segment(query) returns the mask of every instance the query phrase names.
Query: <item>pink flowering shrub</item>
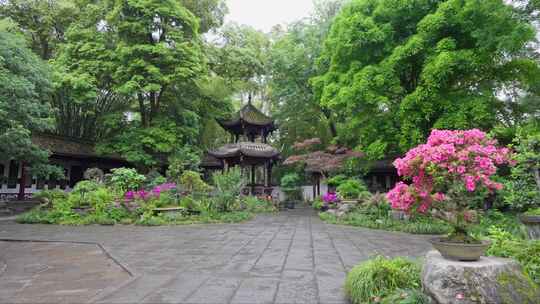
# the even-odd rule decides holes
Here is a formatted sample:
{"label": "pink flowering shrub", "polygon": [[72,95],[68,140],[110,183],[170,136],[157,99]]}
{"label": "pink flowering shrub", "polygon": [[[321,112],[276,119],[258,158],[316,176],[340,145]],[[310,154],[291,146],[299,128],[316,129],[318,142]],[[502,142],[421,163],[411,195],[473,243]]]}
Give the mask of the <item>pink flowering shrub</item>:
{"label": "pink flowering shrub", "polygon": [[498,147],[496,140],[490,138],[483,132],[477,129],[463,131],[441,130],[433,130],[426,143],[413,148],[402,158],[396,159],[394,163],[399,175],[410,181],[410,184],[400,182],[386,195],[391,204],[392,208],[409,212],[415,212],[426,213],[431,207],[456,213],[456,222],[467,217],[466,209],[470,206],[471,196],[482,196],[502,188],[501,184],[492,180],[492,176],[497,172],[497,166],[510,164],[512,155],[510,149]]}
{"label": "pink flowering shrub", "polygon": [[338,198],[336,193],[334,192],[328,192],[322,196],[323,201],[325,204],[326,205],[339,202],[338,201]]}
{"label": "pink flowering shrub", "polygon": [[176,184],[174,183],[163,183],[165,184],[158,185],[149,191],[147,191],[143,189],[136,191],[127,191],[124,196],[125,200],[127,201],[131,201],[139,199],[140,200],[147,201],[150,199],[155,198],[159,198],[160,196],[163,192],[167,192],[171,190],[176,188]]}

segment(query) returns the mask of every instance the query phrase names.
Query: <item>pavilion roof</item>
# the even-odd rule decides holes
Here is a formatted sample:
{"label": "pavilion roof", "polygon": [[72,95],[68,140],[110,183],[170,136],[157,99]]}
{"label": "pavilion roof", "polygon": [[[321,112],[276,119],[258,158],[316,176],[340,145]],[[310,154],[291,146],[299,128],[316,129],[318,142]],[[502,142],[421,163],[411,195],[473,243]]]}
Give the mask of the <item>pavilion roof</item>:
{"label": "pavilion roof", "polygon": [[264,126],[270,127],[274,130],[274,120],[268,116],[263,113],[249,102],[240,109],[240,110],[232,114],[229,118],[217,121],[226,129],[240,125],[244,123],[250,124],[255,126],[266,127]]}
{"label": "pavilion roof", "polygon": [[209,151],[208,154],[218,159],[237,157],[244,156],[256,158],[260,158],[275,159],[279,157],[279,151],[273,147],[267,144],[262,143],[244,142],[238,142],[240,143],[227,144],[214,150]]}

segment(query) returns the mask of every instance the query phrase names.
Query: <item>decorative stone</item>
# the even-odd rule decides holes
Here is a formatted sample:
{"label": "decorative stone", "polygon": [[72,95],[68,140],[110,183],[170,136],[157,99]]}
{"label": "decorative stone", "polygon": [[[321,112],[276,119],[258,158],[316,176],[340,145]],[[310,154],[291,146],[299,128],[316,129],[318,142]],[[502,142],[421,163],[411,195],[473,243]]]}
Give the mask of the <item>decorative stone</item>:
{"label": "decorative stone", "polygon": [[520,218],[521,222],[526,226],[529,238],[533,240],[538,239],[540,239],[540,216],[536,215],[521,215]]}
{"label": "decorative stone", "polygon": [[408,221],[410,217],[411,216],[404,211],[400,210],[390,210],[391,217],[395,220],[399,220]]}
{"label": "decorative stone", "polygon": [[509,303],[538,304],[540,297],[540,288],[525,275],[520,265],[515,260],[492,257],[483,257],[477,262],[463,262],[447,260],[437,251],[430,251],[426,256],[426,261],[422,273],[422,285],[425,293],[432,298],[434,303],[443,304],[496,304]]}

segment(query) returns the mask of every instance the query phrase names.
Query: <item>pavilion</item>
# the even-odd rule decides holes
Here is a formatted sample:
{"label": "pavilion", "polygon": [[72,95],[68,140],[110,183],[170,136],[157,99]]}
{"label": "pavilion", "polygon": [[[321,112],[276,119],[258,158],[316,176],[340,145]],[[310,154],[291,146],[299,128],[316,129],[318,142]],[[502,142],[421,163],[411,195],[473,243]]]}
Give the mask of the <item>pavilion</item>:
{"label": "pavilion", "polygon": [[280,154],[278,150],[268,144],[268,136],[277,129],[277,126],[272,118],[264,114],[251,103],[251,96],[248,103],[239,110],[226,119],[218,120],[219,124],[232,135],[230,143],[224,145],[216,149],[208,151],[200,166],[207,171],[218,170],[220,169],[225,171],[234,166],[238,166],[242,168],[243,173],[249,175],[249,181],[248,188],[245,192],[253,194],[251,195],[271,194],[273,189],[272,184],[272,168],[280,159]]}

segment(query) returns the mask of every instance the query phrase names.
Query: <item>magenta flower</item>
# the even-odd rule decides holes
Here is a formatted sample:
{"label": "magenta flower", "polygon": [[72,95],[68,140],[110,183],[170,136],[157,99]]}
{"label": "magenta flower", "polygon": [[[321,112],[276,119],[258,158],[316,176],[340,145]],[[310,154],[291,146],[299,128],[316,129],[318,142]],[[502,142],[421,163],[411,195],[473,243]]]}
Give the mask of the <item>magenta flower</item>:
{"label": "magenta flower", "polygon": [[338,201],[338,198],[336,193],[327,192],[322,198],[324,202],[328,204],[329,203],[334,203]]}

